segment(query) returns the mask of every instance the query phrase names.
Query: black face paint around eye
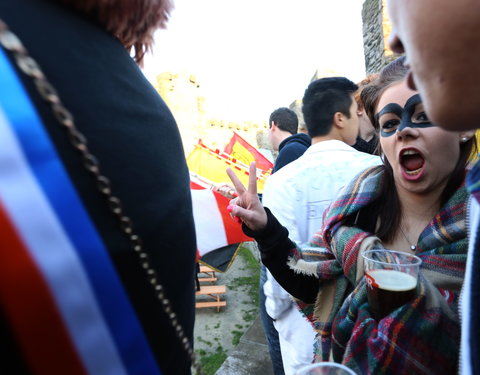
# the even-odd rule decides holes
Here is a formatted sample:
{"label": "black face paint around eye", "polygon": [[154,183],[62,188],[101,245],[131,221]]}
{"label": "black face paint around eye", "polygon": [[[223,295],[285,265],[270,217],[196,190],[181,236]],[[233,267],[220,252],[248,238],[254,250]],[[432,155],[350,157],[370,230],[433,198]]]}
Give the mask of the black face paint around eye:
{"label": "black face paint around eye", "polygon": [[415,112],[417,105],[422,103],[422,100],[419,94],[416,94],[409,98],[405,104],[405,107],[402,108],[399,104],[395,103],[390,103],[385,106],[375,117],[378,123],[379,118],[384,115],[390,113],[395,115],[399,117],[399,123],[396,131],[386,131],[381,127],[380,135],[383,137],[388,137],[408,127],[417,128],[426,128],[436,126],[429,121],[424,121],[420,123],[414,122],[412,120],[413,115]]}
{"label": "black face paint around eye", "polygon": [[[399,119],[402,117],[404,109],[398,104],[396,103],[389,103],[379,112],[375,115],[375,119],[378,125],[379,119],[384,115],[389,114],[393,114],[399,118]],[[385,124],[380,127],[380,135],[384,137],[390,136],[391,135],[395,133],[396,129],[388,128],[387,130],[384,126]],[[393,121],[397,121],[395,120],[390,120]]]}
{"label": "black face paint around eye", "polygon": [[375,116],[377,120],[383,115],[389,113],[395,114],[396,115],[400,117],[402,116],[404,110],[399,104],[395,103],[389,103],[378,113]]}

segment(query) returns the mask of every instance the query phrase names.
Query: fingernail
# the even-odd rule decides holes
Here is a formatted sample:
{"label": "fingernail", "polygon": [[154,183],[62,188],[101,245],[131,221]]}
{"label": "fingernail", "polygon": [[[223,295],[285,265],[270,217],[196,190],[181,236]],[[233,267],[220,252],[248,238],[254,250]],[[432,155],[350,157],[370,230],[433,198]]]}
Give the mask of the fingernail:
{"label": "fingernail", "polygon": [[232,212],[234,207],[233,205],[228,205],[227,208],[226,208],[228,212]]}
{"label": "fingernail", "polygon": [[241,220],[238,216],[234,216],[233,218],[236,223],[241,224],[242,221]]}

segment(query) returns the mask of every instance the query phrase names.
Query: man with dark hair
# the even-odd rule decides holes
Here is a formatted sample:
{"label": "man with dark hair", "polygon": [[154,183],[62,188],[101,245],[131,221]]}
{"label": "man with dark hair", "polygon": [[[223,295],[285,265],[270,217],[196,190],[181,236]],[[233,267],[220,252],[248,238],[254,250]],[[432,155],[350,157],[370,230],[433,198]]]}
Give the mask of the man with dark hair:
{"label": "man with dark hair", "polygon": [[[357,114],[357,103],[354,98],[357,87],[354,83],[344,77],[334,77],[317,80],[311,83],[305,92],[302,109],[305,121],[312,144],[303,155],[267,179],[263,195],[263,202],[289,231],[290,238],[303,247],[321,227],[323,212],[336,196],[338,191],[362,170],[381,163],[379,157],[359,152],[349,146],[355,143],[358,134],[359,122]],[[313,346],[315,334],[311,326],[297,309],[290,296],[274,279],[267,271],[267,280],[264,286],[267,313],[272,317],[279,334],[282,357],[286,373],[292,373],[302,366],[309,364],[313,358]]]}
{"label": "man with dark hair", "polygon": [[292,161],[301,156],[310,145],[311,141],[308,135],[301,133],[297,133],[298,127],[298,119],[296,113],[285,107],[276,109],[270,116],[269,123],[269,138],[274,150],[279,152],[273,169],[273,173],[277,171]]}
{"label": "man with dark hair", "polygon": [[[411,71],[407,79],[409,87],[420,91],[428,116],[437,124],[445,129],[459,131],[479,128],[480,124],[480,2],[476,0],[458,0],[454,2],[447,0],[388,0],[388,8],[394,28],[389,45],[395,53],[406,53]],[[460,359],[460,373],[465,374],[480,374],[480,203],[480,161],[476,162],[467,178],[467,185],[473,196],[469,208],[470,226],[469,251],[461,304],[462,337]]]}
{"label": "man with dark hair", "polygon": [[273,123],[280,129],[286,131],[291,134],[296,134],[298,129],[298,118],[294,111],[290,110],[291,109],[285,107],[281,107],[272,112],[270,116],[269,123],[270,129]]}
{"label": "man with dark hair", "polygon": [[334,126],[336,120],[346,121],[351,120],[357,125],[348,127],[349,134],[335,135],[350,144],[351,135],[354,134],[355,138],[358,134],[358,119],[356,116],[357,105],[352,112],[354,98],[352,97],[359,87],[356,84],[344,77],[329,77],[314,81],[308,87],[304,95],[302,109],[305,121],[309,134],[312,138],[322,136],[327,136],[332,131],[339,130]]}

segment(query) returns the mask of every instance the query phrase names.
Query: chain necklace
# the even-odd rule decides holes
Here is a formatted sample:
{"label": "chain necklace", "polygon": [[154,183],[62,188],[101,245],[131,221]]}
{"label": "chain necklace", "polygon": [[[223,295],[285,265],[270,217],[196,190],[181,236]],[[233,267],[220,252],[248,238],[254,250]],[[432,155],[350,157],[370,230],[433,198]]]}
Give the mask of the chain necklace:
{"label": "chain necklace", "polygon": [[417,245],[412,243],[408,238],[403,230],[401,225],[399,225],[399,228],[402,234],[409,245],[411,250],[414,252],[416,251],[417,247]]}
{"label": "chain necklace", "polygon": [[71,145],[80,153],[80,157],[86,170],[94,177],[97,189],[104,197],[110,211],[117,219],[122,232],[126,235],[129,240],[132,250],[137,254],[140,265],[153,288],[161,306],[191,362],[198,375],[203,374],[192,347],[173,309],[170,301],[165,294],[165,288],[158,281],[157,273],[151,264],[148,253],[144,249],[140,237],[135,233],[131,219],[124,212],[120,199],[113,195],[110,180],[102,174],[97,159],[89,150],[86,138],[76,127],[73,116],[65,107],[58,96],[57,92],[49,82],[34,59],[29,56],[28,52],[16,35],[12,33],[0,18],[0,45],[12,53],[18,68],[33,80],[40,96],[51,106],[54,116],[62,127],[66,130]]}

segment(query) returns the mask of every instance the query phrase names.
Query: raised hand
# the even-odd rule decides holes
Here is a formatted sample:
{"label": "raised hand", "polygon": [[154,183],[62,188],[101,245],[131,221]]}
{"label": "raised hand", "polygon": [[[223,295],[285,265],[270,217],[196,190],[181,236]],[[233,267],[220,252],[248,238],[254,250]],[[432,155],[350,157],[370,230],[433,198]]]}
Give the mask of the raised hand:
{"label": "raised hand", "polygon": [[241,219],[249,229],[256,231],[261,231],[267,226],[267,215],[257,195],[256,174],[256,166],[255,162],[251,162],[249,169],[249,182],[247,191],[233,171],[228,167],[227,172],[236,190],[238,197],[230,201],[229,211],[232,215]]}

